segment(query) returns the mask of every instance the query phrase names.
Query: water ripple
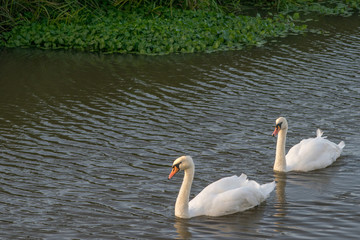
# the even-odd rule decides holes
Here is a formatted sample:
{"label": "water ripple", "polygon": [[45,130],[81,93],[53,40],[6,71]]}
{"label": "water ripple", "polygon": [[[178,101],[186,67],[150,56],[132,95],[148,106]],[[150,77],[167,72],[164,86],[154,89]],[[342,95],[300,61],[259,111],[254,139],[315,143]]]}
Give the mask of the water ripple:
{"label": "water ripple", "polygon": [[[143,238],[147,239],[194,238],[237,239],[241,236],[251,239],[271,239],[358,238],[356,222],[359,217],[360,189],[353,180],[359,175],[359,117],[360,44],[359,25],[350,29],[346,27],[327,38],[315,35],[285,39],[265,47],[222,53],[150,57],[138,56],[101,56],[81,53],[53,52],[31,50],[5,51],[0,53],[1,90],[0,133],[0,224],[3,238],[86,239]],[[208,184],[219,178],[244,172],[252,179],[262,182],[277,180],[277,190],[265,203],[246,212],[218,218],[201,217],[189,220],[176,219],[173,214],[175,198],[182,180],[181,175],[168,182],[167,178],[174,158],[183,154],[194,155],[197,171],[192,190],[191,198]],[[343,156],[330,168],[309,173],[292,173],[282,176],[274,175],[272,168],[274,156],[275,139],[271,138],[274,122],[279,115],[285,115],[289,121],[288,147],[313,135],[319,126],[334,143],[345,139],[346,146]]]}

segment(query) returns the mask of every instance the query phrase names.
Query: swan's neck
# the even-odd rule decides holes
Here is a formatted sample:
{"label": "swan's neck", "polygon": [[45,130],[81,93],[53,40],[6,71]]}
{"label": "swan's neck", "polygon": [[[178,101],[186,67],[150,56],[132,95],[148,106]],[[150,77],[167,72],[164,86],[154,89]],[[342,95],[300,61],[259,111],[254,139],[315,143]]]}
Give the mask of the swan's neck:
{"label": "swan's neck", "polygon": [[274,168],[273,166],[274,171],[285,172],[286,170],[286,164],[285,151],[286,139],[287,129],[283,129],[279,131],[276,148],[276,155],[275,159]]}
{"label": "swan's neck", "polygon": [[189,198],[192,184],[194,176],[194,168],[189,168],[184,171],[184,178],[177,198],[175,206],[175,216],[183,218],[189,218]]}

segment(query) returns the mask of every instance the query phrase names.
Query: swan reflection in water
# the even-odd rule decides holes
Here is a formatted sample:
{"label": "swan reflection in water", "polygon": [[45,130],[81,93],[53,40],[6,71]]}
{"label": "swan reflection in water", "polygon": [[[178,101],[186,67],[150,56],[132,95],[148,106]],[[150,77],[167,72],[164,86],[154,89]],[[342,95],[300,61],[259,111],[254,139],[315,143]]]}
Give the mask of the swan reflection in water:
{"label": "swan reflection in water", "polygon": [[180,239],[190,239],[192,235],[190,231],[189,230],[189,221],[188,219],[176,218],[174,225],[176,232],[177,232]]}
{"label": "swan reflection in water", "polygon": [[264,213],[269,206],[265,203],[263,203],[258,206],[254,208],[241,212],[236,213],[229,215],[217,217],[201,216],[189,219],[184,219],[175,217],[174,222],[174,226],[177,233],[178,234],[177,239],[187,239],[200,238],[205,237],[211,235],[215,239],[222,239],[231,238],[235,235],[240,235],[244,237],[248,236],[251,237],[257,236],[259,237],[264,236],[260,234],[261,231],[258,224],[264,217]]}
{"label": "swan reflection in water", "polygon": [[339,172],[339,166],[333,166],[323,169],[307,172],[293,172],[289,173],[279,172],[274,172],[274,178],[276,182],[276,200],[274,204],[275,213],[273,214],[276,232],[284,232],[289,228],[287,215],[291,215],[296,214],[293,204],[294,205],[298,206],[310,200],[315,207],[318,201],[322,202],[323,200],[324,194],[331,185],[335,172]]}
{"label": "swan reflection in water", "polygon": [[282,217],[286,216],[285,205],[286,207],[286,200],[285,193],[286,181],[287,177],[286,173],[280,172],[276,172],[274,173],[274,177],[276,184],[276,199],[275,206],[276,212],[274,215],[274,217]]}

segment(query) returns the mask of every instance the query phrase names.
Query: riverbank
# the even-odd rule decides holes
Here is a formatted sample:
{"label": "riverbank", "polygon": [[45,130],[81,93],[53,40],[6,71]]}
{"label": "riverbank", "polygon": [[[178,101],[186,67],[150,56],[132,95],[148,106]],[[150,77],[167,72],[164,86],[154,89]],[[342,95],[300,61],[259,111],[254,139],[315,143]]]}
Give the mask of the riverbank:
{"label": "riverbank", "polygon": [[112,6],[108,6],[104,9],[98,9],[94,11],[87,11],[79,12],[75,21],[48,21],[44,19],[19,24],[8,31],[2,33],[0,46],[11,48],[71,49],[93,52],[116,53],[129,53],[153,55],[177,53],[209,52],[223,50],[233,50],[251,46],[260,46],[270,39],[286,36],[290,34],[300,34],[307,30],[307,26],[299,20],[302,13],[315,11],[324,14],[330,14],[345,15],[349,14],[360,5],[358,0],[354,0],[349,3],[330,8],[326,8],[322,5],[310,5],[313,7],[301,8],[297,7],[296,12],[294,5],[288,5],[286,10],[281,13],[267,14],[263,18],[259,13],[255,16],[236,15],[222,11],[196,10],[188,10],[164,7],[152,8],[141,7],[120,10]]}

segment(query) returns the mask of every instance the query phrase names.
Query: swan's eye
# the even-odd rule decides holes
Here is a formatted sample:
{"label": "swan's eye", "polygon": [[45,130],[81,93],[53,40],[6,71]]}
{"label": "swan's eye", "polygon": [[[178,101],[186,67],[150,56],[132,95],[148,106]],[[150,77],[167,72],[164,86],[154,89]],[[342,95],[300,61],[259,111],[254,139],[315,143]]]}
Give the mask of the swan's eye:
{"label": "swan's eye", "polygon": [[180,169],[179,164],[180,166],[181,162],[177,164],[172,166],[172,168],[175,168]]}
{"label": "swan's eye", "polygon": [[277,129],[281,129],[282,122],[278,123],[275,127]]}

